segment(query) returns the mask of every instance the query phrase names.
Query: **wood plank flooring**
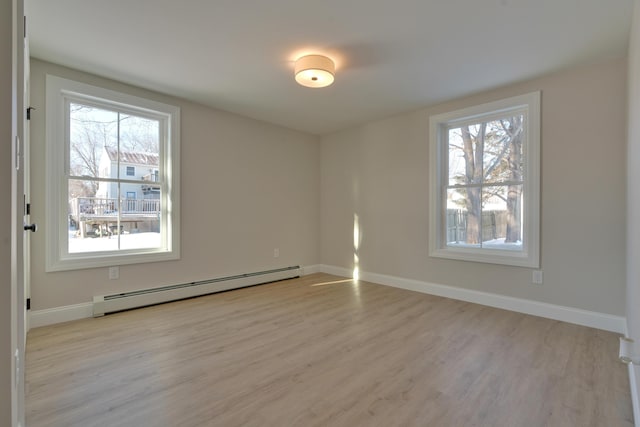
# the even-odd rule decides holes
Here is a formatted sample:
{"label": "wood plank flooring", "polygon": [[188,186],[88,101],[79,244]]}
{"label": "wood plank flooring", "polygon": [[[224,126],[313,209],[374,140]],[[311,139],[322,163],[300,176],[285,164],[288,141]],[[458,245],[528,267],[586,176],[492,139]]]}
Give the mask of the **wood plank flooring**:
{"label": "wood plank flooring", "polygon": [[423,294],[321,274],[285,281],[33,330],[28,335],[26,365],[27,427],[154,426],[523,426],[633,426],[627,368],[617,360],[618,338],[614,333]]}

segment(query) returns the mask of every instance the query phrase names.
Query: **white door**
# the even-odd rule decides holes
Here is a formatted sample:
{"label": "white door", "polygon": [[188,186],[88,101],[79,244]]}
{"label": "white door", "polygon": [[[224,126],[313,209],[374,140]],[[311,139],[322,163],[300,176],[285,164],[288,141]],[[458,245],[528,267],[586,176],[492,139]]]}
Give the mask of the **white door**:
{"label": "white door", "polygon": [[15,281],[12,285],[12,345],[14,356],[12,364],[14,368],[14,389],[12,393],[12,426],[25,426],[24,406],[25,398],[25,384],[24,368],[26,332],[26,319],[24,272],[24,243],[31,231],[26,231],[25,216],[25,194],[24,190],[25,176],[25,122],[26,118],[25,91],[25,82],[27,77],[25,73],[25,63],[28,71],[28,54],[25,50],[24,0],[14,0],[13,46],[15,66],[13,123],[14,145],[12,166],[12,216],[13,220],[12,235],[12,251],[15,255],[12,270]]}
{"label": "white door", "polygon": [[[28,31],[28,25],[27,29],[24,33],[24,62],[23,77],[24,81],[23,100],[24,104],[23,133],[23,166],[22,170],[24,201],[24,224],[28,226],[28,230],[23,233],[23,257],[24,305],[28,308],[27,302],[30,298],[30,281],[31,275],[30,252],[31,248],[30,239],[31,233],[37,231],[37,225],[31,224],[30,211],[31,207],[30,196],[30,129],[29,115],[36,114],[29,105],[30,101],[30,61]],[[27,334],[30,328],[28,311],[24,310],[25,331]],[[26,333],[25,335],[25,345],[26,343]]]}

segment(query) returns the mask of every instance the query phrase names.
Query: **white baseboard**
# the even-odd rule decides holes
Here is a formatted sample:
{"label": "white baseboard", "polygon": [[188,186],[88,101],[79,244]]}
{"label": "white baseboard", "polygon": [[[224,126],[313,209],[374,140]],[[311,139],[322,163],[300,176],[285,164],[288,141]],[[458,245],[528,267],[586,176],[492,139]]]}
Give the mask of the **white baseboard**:
{"label": "white baseboard", "polygon": [[[624,334],[626,326],[625,318],[617,316],[535,301],[444,285],[429,283],[416,280],[360,271],[360,279],[375,283],[474,303],[567,322]],[[74,320],[92,317],[93,311],[92,302],[84,303],[30,312],[29,327],[34,328]],[[352,277],[353,272],[346,268],[327,265],[311,265],[302,267],[302,274],[307,275],[320,272],[346,277]]]}
{"label": "white baseboard", "polygon": [[[628,372],[632,403],[634,419],[634,424],[636,427],[640,427],[640,400],[639,391],[637,386],[638,384],[636,378],[637,378],[636,371],[640,370],[640,368],[638,368],[632,364],[628,364]],[[623,334],[626,338],[630,336],[628,326],[626,323]]]}
{"label": "white baseboard", "polygon": [[640,369],[630,363],[628,366],[629,372],[629,377],[631,392],[631,397],[632,401],[634,418],[636,427],[640,427],[640,406],[639,391],[637,387],[636,374],[636,370]]}
{"label": "white baseboard", "polygon": [[320,272],[344,277],[349,277],[349,278],[353,277],[353,270],[350,270],[346,268],[328,265],[321,265],[320,268]]}
{"label": "white baseboard", "polygon": [[29,324],[30,328],[34,328],[80,319],[93,317],[93,304],[90,302],[78,304],[59,307],[41,310],[30,311],[29,316]]}
{"label": "white baseboard", "polygon": [[301,266],[300,270],[301,272],[301,276],[305,276],[308,275],[322,272],[321,268],[322,266],[318,264],[314,265]]}
{"label": "white baseboard", "polygon": [[[535,301],[456,287],[425,282],[416,280],[360,271],[359,276],[361,280],[394,287],[460,300],[532,315],[619,333],[624,333],[626,326],[626,321],[624,317]],[[353,272],[346,268],[325,265],[321,265],[321,272],[346,277],[353,277]]]}
{"label": "white baseboard", "polygon": [[[75,320],[94,317],[94,311],[95,307],[93,302],[78,304],[34,311],[30,311],[27,322],[30,328],[34,328]],[[241,278],[229,283],[208,285],[207,290],[201,292],[204,294],[252,285],[259,282],[252,277],[248,278]],[[320,265],[304,266],[299,269],[301,275],[307,275],[320,272]],[[197,293],[192,294],[186,291],[185,295],[180,294],[181,290],[174,291],[178,295],[174,298],[169,298],[165,299],[161,298],[153,303],[162,302],[166,302],[179,299],[186,297],[197,296]],[[259,276],[264,280],[271,277],[271,280],[279,280],[276,276],[281,273],[275,273],[271,276]],[[149,304],[140,304],[141,307]],[[134,308],[126,306],[125,308]]]}

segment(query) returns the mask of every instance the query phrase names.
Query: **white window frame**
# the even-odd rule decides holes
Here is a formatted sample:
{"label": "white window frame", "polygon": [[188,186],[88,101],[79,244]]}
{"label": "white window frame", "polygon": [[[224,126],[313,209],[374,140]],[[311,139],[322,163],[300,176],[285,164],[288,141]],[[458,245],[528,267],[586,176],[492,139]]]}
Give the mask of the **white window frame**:
{"label": "white window frame", "polygon": [[[46,166],[46,266],[47,272],[173,260],[180,258],[180,189],[180,111],[179,107],[66,79],[51,75],[46,75],[46,127],[47,131]],[[161,171],[165,171],[166,177],[161,193],[161,247],[112,251],[73,253],[68,252],[68,169],[65,165],[68,151],[69,129],[68,101],[83,102],[100,107],[108,107],[133,114],[150,115],[160,120],[161,128],[164,133],[160,150]]]}
{"label": "white window frame", "polygon": [[[534,268],[539,268],[540,262],[540,91],[432,116],[429,120],[430,192],[429,243],[429,255],[433,257]],[[466,247],[454,247],[446,245],[446,190],[448,182],[447,170],[448,160],[448,129],[458,126],[504,117],[516,112],[525,114],[526,127],[523,148],[524,159],[523,210],[523,246],[521,251]]]}

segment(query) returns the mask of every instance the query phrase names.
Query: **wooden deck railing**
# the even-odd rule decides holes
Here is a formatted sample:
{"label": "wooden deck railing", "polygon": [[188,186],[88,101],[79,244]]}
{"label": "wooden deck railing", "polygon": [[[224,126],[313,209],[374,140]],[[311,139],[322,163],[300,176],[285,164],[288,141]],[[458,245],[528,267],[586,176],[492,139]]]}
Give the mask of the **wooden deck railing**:
{"label": "wooden deck railing", "polygon": [[128,216],[154,216],[160,213],[160,199],[123,199],[87,197],[80,198],[74,198],[70,200],[70,215],[77,221],[84,221],[96,218],[113,217],[117,217],[119,212],[121,218],[125,218]]}

